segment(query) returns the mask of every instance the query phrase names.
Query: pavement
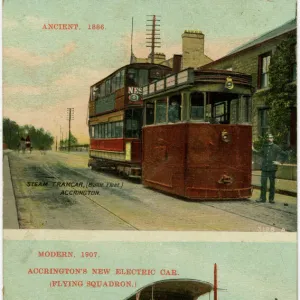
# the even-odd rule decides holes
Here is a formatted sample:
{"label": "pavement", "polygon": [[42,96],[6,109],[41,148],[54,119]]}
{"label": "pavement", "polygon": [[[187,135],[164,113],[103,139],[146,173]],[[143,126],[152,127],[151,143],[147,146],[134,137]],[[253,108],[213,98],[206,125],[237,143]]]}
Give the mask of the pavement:
{"label": "pavement", "polygon": [[[287,195],[295,197],[297,197],[297,181],[280,179],[277,178],[275,184],[275,192],[279,194]],[[261,171],[252,171],[252,184],[254,188],[259,189],[260,189],[261,185]]]}
{"label": "pavement", "polygon": [[19,229],[18,215],[17,213],[16,202],[13,188],[12,183],[9,163],[8,158],[8,154],[11,150],[3,150],[3,228],[6,229]]}

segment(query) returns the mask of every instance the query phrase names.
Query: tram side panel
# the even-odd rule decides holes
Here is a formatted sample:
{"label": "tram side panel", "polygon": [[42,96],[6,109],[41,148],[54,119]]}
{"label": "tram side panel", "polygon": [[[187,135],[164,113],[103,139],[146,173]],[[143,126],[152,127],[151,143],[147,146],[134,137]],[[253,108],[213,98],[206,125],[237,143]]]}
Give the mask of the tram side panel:
{"label": "tram side panel", "polygon": [[143,184],[150,187],[170,193],[183,196],[185,187],[184,185],[185,169],[186,141],[186,137],[185,133],[187,124],[177,124],[175,125],[148,126],[143,128],[143,159],[142,163],[143,173]]}
{"label": "tram side panel", "polygon": [[208,124],[188,124],[187,140],[188,140],[186,168],[185,197],[193,199],[236,199],[247,198],[251,196],[251,147],[252,133],[251,126],[243,125],[224,125],[218,124],[214,125]]}

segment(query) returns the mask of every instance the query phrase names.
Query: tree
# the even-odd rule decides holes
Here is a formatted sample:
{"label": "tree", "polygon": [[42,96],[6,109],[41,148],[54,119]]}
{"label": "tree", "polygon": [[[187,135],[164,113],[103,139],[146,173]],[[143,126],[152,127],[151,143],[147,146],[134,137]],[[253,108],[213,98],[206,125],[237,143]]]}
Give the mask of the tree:
{"label": "tree", "polygon": [[3,118],[3,142],[6,143],[9,149],[17,149],[19,145],[21,137],[25,138],[28,134],[31,140],[31,144],[34,149],[51,149],[52,144],[54,143],[54,139],[50,132],[45,132],[44,128],[36,129],[34,126],[30,125],[19,126],[15,121],[12,121],[8,118]]}
{"label": "tree", "polygon": [[[71,146],[76,146],[78,143],[78,141],[76,137],[71,133],[70,134],[70,146],[73,147]],[[61,141],[60,142],[60,147],[68,147],[69,143],[68,144],[69,140],[68,138],[66,139],[65,139]]]}
{"label": "tree", "polygon": [[297,88],[295,84],[290,84],[292,71],[291,66],[296,59],[295,56],[296,55],[295,51],[296,37],[291,34],[287,39],[280,43],[271,59],[269,71],[270,81],[270,88],[266,94],[266,104],[270,107],[269,114],[269,125],[276,141],[280,144],[285,144],[290,128],[290,120],[291,108],[296,105],[296,98]]}

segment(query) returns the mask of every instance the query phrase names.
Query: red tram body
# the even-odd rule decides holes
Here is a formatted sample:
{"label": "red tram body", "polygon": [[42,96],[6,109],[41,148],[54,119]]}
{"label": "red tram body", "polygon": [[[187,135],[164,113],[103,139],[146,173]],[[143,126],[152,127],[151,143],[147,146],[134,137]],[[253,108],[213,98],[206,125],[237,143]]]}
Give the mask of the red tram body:
{"label": "red tram body", "polygon": [[125,174],[130,177],[141,177],[142,144],[141,143],[142,121],[143,106],[142,95],[142,86],[163,77],[171,72],[170,67],[147,63],[134,63],[121,68],[102,80],[91,86],[89,105],[89,124],[90,138],[89,161],[88,165],[96,169],[105,167],[114,168],[121,174]]}
{"label": "red tram body", "polygon": [[[143,172],[142,179],[144,185],[169,193],[192,199],[238,199],[251,197],[252,191],[251,183],[252,131],[250,123],[251,101],[251,76],[239,73],[212,70],[202,71],[191,69],[187,69],[183,71],[146,86],[143,89],[143,97],[145,104],[143,135]],[[175,117],[170,113],[172,108],[177,106]]]}

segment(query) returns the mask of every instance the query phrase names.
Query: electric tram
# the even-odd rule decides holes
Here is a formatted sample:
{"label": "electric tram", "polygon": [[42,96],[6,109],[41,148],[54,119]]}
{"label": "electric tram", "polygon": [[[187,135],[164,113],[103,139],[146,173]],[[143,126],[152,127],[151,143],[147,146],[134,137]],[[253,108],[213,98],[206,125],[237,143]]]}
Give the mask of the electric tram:
{"label": "electric tram", "polygon": [[213,291],[213,300],[218,300],[218,292],[217,269],[217,264],[214,264],[214,284],[207,282],[194,279],[168,279],[154,282],[143,287],[125,299],[123,300],[194,300],[201,299],[201,296],[209,294]]}
{"label": "electric tram", "polygon": [[251,121],[251,105],[252,83],[251,76],[230,71],[220,70],[196,70],[191,67],[176,74],[169,75],[162,79],[143,86],[144,115],[142,159],[142,181],[145,186],[190,199],[239,199],[251,197],[252,192],[251,181],[252,132]]}
{"label": "electric tram", "polygon": [[209,283],[197,280],[191,279],[169,279],[155,282],[148,285],[139,290],[124,300],[170,300],[193,300],[197,299],[201,296],[207,294],[213,290],[213,286]]}
{"label": "electric tram", "polygon": [[123,175],[140,178],[141,174],[142,143],[141,139],[143,106],[142,95],[142,86],[164,77],[172,71],[170,67],[148,63],[134,63],[125,66],[119,69],[110,75],[95,84],[91,86],[89,102],[89,129],[90,139],[89,160],[88,165],[94,169],[109,168],[113,168]]}

